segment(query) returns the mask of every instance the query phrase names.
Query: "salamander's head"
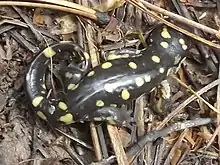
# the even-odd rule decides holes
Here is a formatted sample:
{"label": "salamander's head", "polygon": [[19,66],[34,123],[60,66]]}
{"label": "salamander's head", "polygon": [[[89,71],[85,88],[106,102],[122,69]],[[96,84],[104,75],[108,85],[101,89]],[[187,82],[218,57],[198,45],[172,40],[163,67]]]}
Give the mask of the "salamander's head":
{"label": "salamander's head", "polygon": [[190,44],[189,40],[187,36],[165,25],[158,25],[151,33],[148,39],[149,44],[149,48],[152,52],[154,54],[160,57],[161,61],[163,61],[165,64],[167,60],[168,61],[173,60],[173,64],[176,65],[180,62],[180,60],[184,58],[187,55]]}

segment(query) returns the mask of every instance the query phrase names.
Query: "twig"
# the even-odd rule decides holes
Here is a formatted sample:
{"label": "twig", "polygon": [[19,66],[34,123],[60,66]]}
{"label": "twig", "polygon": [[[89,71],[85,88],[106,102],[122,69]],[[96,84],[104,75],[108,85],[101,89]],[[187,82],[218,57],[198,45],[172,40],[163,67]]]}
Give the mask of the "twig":
{"label": "twig", "polygon": [[[220,101],[219,103],[220,99],[220,85],[218,85],[217,90],[216,106],[218,108],[220,108]],[[220,128],[218,127],[217,127],[214,134],[213,133],[213,137],[210,141],[213,139],[214,141],[215,133],[216,133],[218,137],[217,143],[218,141],[218,145],[220,148]],[[219,125],[220,123],[220,114],[217,114],[217,125]],[[220,71],[218,74],[218,78],[220,78]],[[219,70],[220,68],[220,63],[219,65]]]}
{"label": "twig", "polygon": [[10,19],[5,19],[0,21],[0,25],[6,24],[5,23],[19,26],[27,28],[29,26],[27,24],[20,21],[21,20],[14,19],[8,20]]}
{"label": "twig", "polygon": [[31,0],[34,1],[40,2],[44,3],[47,2],[49,3],[58,5],[74,9],[82,11],[87,11],[87,12],[95,15],[96,11],[92,9],[81,5],[76,3],[71,2],[64,0]]}
{"label": "twig", "polygon": [[89,150],[93,150],[93,147],[88,144],[87,144],[81,140],[78,139],[74,137],[69,135],[62,131],[57,128],[55,128],[57,131],[69,138],[79,144],[86,148],[91,149]]}
{"label": "twig", "polygon": [[199,118],[194,120],[190,120],[180,123],[176,123],[168,127],[164,128],[160,130],[153,131],[147,134],[140,139],[140,141],[133,145],[126,153],[127,157],[128,157],[129,163],[133,163],[132,162],[141,152],[144,147],[146,147],[146,144],[155,140],[160,137],[162,137],[166,136],[171,133],[177,131],[184,130],[191,127],[195,127],[208,124],[212,122],[214,122],[214,120],[210,118]]}
{"label": "twig", "polygon": [[163,164],[164,165],[168,165],[172,164],[171,161],[172,158],[175,154],[176,150],[180,145],[183,140],[189,131],[188,129],[185,129],[180,135],[173,145],[172,146],[172,147]]}
{"label": "twig", "polygon": [[[220,125],[218,125],[218,126],[215,130],[215,131],[212,135],[212,136],[205,148],[206,149],[208,149],[210,146],[215,140],[216,136],[219,136],[220,129]],[[218,122],[218,117],[217,119],[217,124]],[[219,138],[218,137],[218,139],[219,139]]]}
{"label": "twig", "polygon": [[97,131],[93,122],[91,122],[90,125],[91,135],[94,148],[94,150],[97,161],[100,161],[102,158],[101,150],[100,143],[99,143]]}
{"label": "twig", "polygon": [[[80,15],[88,18],[94,20],[98,21],[98,19],[94,12],[91,12],[91,9],[88,8],[86,11],[72,8],[66,7],[55,5],[49,4],[37,3],[29,2],[13,1],[0,1],[0,6],[20,6],[31,7],[35,8],[38,7],[43,8],[47,8],[55,10],[57,10],[70,13]],[[95,11],[94,9],[93,11]]]}
{"label": "twig", "polygon": [[144,5],[133,0],[126,0],[137,7],[144,12],[148,14],[158,20],[159,20],[168,26],[172,27],[174,29],[179,31],[184,34],[188,36],[205,44],[215,48],[220,49],[220,45],[218,44],[216,44],[199,36],[192,33],[177,26],[173,24],[159,16],[155,13],[147,9]]}
{"label": "twig", "polygon": [[108,132],[117,132],[114,134],[109,134],[112,144],[116,157],[117,161],[118,164],[123,165],[128,165],[128,161],[122,145],[121,139],[119,135],[118,130],[117,128],[111,125],[107,125]]}
{"label": "twig", "polygon": [[148,2],[141,0],[140,0],[146,7],[154,11],[161,13],[161,14],[169,16],[171,18],[172,18],[177,21],[191,26],[195,28],[197,28],[203,31],[214,35],[218,37],[219,39],[219,31],[218,31],[214,29],[201,24],[191,20],[179,15],[166,10],[157,6],[153,5]]}
{"label": "twig", "polygon": [[34,46],[34,45],[26,40],[25,39],[22,35],[21,35],[15,30],[10,30],[9,33],[16,41],[17,39],[17,43],[18,42],[26,48],[33,53],[35,53],[39,52],[39,48]]}
{"label": "twig", "polygon": [[[176,115],[187,105],[197,98],[197,97],[193,95],[187,99],[171,112],[160,124],[157,128],[158,131],[160,129],[167,123]],[[197,92],[198,95],[201,95],[214,87],[219,84],[220,84],[220,79],[218,79],[216,80],[211,83],[207,85]]]}
{"label": "twig", "polygon": [[30,17],[22,13],[21,9],[14,6],[13,7],[13,8],[20,16],[25,22],[29,27],[30,29],[33,33],[38,41],[42,42],[43,41],[43,37],[42,36],[39,32],[39,30],[38,32],[32,24],[30,20]]}
{"label": "twig", "polygon": [[0,34],[4,33],[4,32],[12,30],[12,29],[16,27],[13,25],[0,25]]}
{"label": "twig", "polygon": [[208,102],[204,99],[197,93],[192,89],[189,87],[183,82],[175,76],[172,75],[172,79],[173,78],[176,80],[183,86],[189,90],[190,90],[190,92],[194,94],[197,98],[201,100],[210,108],[217,113],[220,114],[220,113],[219,109],[218,109],[213,106]]}

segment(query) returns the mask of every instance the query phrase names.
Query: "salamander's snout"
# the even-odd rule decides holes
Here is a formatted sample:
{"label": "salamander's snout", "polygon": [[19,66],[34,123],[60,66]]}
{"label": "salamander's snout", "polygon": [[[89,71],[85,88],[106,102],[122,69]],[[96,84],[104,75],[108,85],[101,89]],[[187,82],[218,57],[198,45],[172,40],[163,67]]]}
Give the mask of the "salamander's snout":
{"label": "salamander's snout", "polygon": [[159,54],[161,59],[163,59],[163,61],[165,61],[171,57],[172,57],[174,65],[178,64],[182,58],[183,58],[187,55],[191,44],[190,43],[190,39],[185,35],[176,30],[165,25],[158,25],[151,33],[149,37],[148,38],[149,48],[151,49],[152,47],[152,52],[156,54]]}

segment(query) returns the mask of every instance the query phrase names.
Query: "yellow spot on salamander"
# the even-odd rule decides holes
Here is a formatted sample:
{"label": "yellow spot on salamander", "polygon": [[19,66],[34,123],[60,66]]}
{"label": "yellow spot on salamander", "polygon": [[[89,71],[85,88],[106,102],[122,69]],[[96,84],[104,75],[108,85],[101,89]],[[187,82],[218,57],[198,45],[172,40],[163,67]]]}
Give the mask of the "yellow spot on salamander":
{"label": "yellow spot on salamander", "polygon": [[103,121],[103,118],[101,117],[94,117],[93,120],[96,121]]}
{"label": "yellow spot on salamander", "polygon": [[151,58],[153,62],[158,63],[160,63],[160,57],[155,55],[154,54]]}
{"label": "yellow spot on salamander", "polygon": [[47,93],[45,91],[41,91],[42,95],[43,94]]}
{"label": "yellow spot on salamander", "polygon": [[165,69],[164,68],[160,68],[159,71],[160,73],[164,73]]}
{"label": "yellow spot on salamander", "polygon": [[67,114],[60,117],[59,120],[60,121],[66,124],[69,124],[74,123],[73,119],[73,115],[69,113],[67,113]]}
{"label": "yellow spot on salamander", "polygon": [[49,58],[55,55],[56,53],[51,47],[47,47],[49,48],[46,48],[43,52],[45,56]]}
{"label": "yellow spot on salamander", "polygon": [[107,60],[113,60],[118,58],[119,57],[114,54],[111,54],[107,56]]}
{"label": "yellow spot on salamander", "polygon": [[181,38],[180,40],[179,38],[179,42],[182,46],[183,45],[185,44],[185,40]]}
{"label": "yellow spot on salamander", "polygon": [[68,107],[67,106],[64,102],[59,102],[58,105],[59,108],[65,111],[65,109],[66,111]]}
{"label": "yellow spot on salamander", "polygon": [[72,90],[72,91],[76,89],[79,85],[80,84],[74,84],[70,83],[67,88],[68,90]]}
{"label": "yellow spot on salamander", "polygon": [[150,82],[151,80],[151,76],[149,75],[147,75],[144,77],[145,81],[146,82]]}
{"label": "yellow spot on salamander", "polygon": [[159,44],[164,48],[165,48],[165,49],[169,47],[169,44],[167,42],[163,41]]}
{"label": "yellow spot on salamander", "polygon": [[112,65],[112,63],[110,62],[106,62],[101,65],[101,66],[103,69],[107,69],[111,67]]}
{"label": "yellow spot on salamander", "polygon": [[167,28],[165,27],[164,27],[161,33],[161,36],[164,38],[171,38],[171,37],[170,33],[169,33]]}
{"label": "yellow spot on salamander", "polygon": [[183,51],[184,50],[187,50],[188,47],[187,46],[185,43],[185,40],[181,38],[180,40],[179,38],[179,42],[182,46]]}
{"label": "yellow spot on salamander", "polygon": [[110,104],[110,107],[117,107],[117,104]]}
{"label": "yellow spot on salamander", "polygon": [[96,106],[99,107],[103,107],[104,106],[104,102],[101,100],[97,100],[96,102]]}
{"label": "yellow spot on salamander", "polygon": [[110,53],[107,57],[107,60],[112,60],[122,58],[128,58],[129,56],[129,54],[122,54],[118,55],[114,54],[112,54],[116,52],[114,51],[111,55]]}
{"label": "yellow spot on salamander", "polygon": [[129,54],[121,54],[120,57],[123,58],[128,58],[129,56]]}
{"label": "yellow spot on salamander", "polygon": [[187,45],[182,45],[182,49],[185,50],[187,50],[188,46],[187,48]]}
{"label": "yellow spot on salamander", "polygon": [[91,71],[86,75],[89,77],[93,76],[95,73],[95,71]]}
{"label": "yellow spot on salamander", "polygon": [[38,111],[37,114],[41,119],[46,120],[47,120],[47,117],[42,113],[44,112]]}
{"label": "yellow spot on salamander", "polygon": [[135,78],[135,82],[138,87],[140,87],[144,84],[144,80],[140,77],[136,77],[138,78]]}
{"label": "yellow spot on salamander", "polygon": [[114,90],[114,86],[112,84],[108,84],[108,83],[104,85],[105,92],[106,91],[110,93],[112,93]]}
{"label": "yellow spot on salamander", "polygon": [[44,98],[43,96],[38,96],[36,97],[32,100],[32,104],[35,108],[36,107],[41,103]]}
{"label": "yellow spot on salamander", "polygon": [[42,88],[46,89],[46,85],[44,84],[40,85],[42,86]]}
{"label": "yellow spot on salamander", "polygon": [[121,96],[123,100],[128,100],[130,98],[130,94],[128,90],[127,89],[123,89],[121,93]]}
{"label": "yellow spot on salamander", "polygon": [[137,64],[134,62],[129,62],[128,65],[133,69],[137,69]]}

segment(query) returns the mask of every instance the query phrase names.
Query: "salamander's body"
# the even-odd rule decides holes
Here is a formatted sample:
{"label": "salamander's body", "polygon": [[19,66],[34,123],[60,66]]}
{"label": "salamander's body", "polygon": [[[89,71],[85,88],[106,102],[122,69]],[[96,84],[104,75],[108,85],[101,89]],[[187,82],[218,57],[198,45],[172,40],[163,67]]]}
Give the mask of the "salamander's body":
{"label": "salamander's body", "polygon": [[[73,81],[66,85],[68,86],[67,98],[62,100],[62,99],[53,104],[40,93],[41,88],[34,91],[38,91],[32,99],[32,103],[39,109],[38,114],[41,118],[49,120],[52,123],[59,121],[68,124],[78,121],[99,120],[107,120],[114,124],[125,124],[127,116],[125,112],[119,110],[120,105],[128,103],[144,93],[148,92],[164,79],[165,79],[168,71],[173,66],[178,64],[181,59],[185,56],[188,48],[186,41],[186,37],[182,34],[172,29],[162,26],[158,26],[152,33],[149,38],[150,43],[148,49],[140,53],[139,55],[132,57],[110,60],[103,63],[94,68],[82,78],[80,82],[75,82]],[[31,95],[31,91],[27,94]],[[26,85],[29,86],[30,82]]]}

